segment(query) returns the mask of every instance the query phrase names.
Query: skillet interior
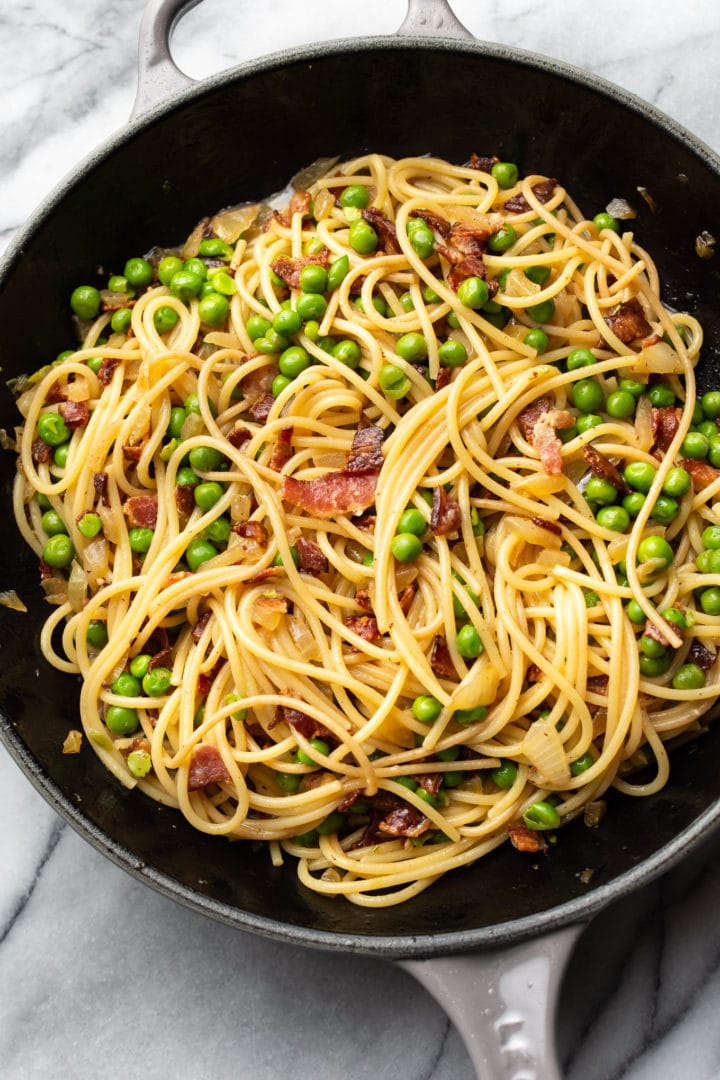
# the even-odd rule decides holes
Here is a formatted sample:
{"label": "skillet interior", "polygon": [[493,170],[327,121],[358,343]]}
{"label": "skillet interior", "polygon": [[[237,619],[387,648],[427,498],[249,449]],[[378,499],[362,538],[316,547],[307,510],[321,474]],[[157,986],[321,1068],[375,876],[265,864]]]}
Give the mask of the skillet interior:
{"label": "skillet interior", "polygon": [[[368,148],[398,156],[430,152],[461,163],[473,152],[496,152],[528,171],[555,174],[591,215],[615,196],[626,196],[638,210],[636,233],[659,265],[668,304],[693,310],[707,331],[700,386],[720,385],[720,368],[713,360],[720,338],[717,268],[694,255],[694,237],[704,229],[720,237],[720,181],[714,156],[701,145],[693,146],[633,99],[580,76],[569,82],[566,69],[498,49],[386,39],[286,54],[214,80],[120,137],[39,213],[10,258],[0,294],[0,360],[5,378],[40,366],[73,341],[66,298],[79,281],[91,281],[99,264],[107,273],[156,243],[176,243],[210,210],[279,190],[297,169],[323,155],[353,156]],[[408,956],[499,941],[590,912],[645,875],[659,872],[714,816],[713,804],[720,794],[720,727],[675,755],[671,784],[651,800],[615,800],[600,830],[588,831],[580,824],[562,831],[557,850],[540,864],[503,848],[466,871],[448,876],[407,905],[373,912],[310,895],[298,887],[293,866],[273,870],[265,851],[210,839],[192,831],[180,816],[118,786],[87,746],[79,756],[63,757],[59,750],[68,727],[77,725],[78,682],[49,668],[38,651],[38,627],[48,609],[39,595],[35,562],[9,524],[0,534],[3,588],[15,588],[31,608],[28,616],[0,610],[0,722],[6,743],[47,798],[106,854],[175,898],[237,925],[313,944]],[[13,458],[5,453],[0,461],[3,506],[9,516]],[[3,386],[0,425],[11,429],[16,419],[10,396]],[[654,214],[636,192],[645,186],[659,208]],[[589,887],[577,877],[586,866],[596,870]]]}

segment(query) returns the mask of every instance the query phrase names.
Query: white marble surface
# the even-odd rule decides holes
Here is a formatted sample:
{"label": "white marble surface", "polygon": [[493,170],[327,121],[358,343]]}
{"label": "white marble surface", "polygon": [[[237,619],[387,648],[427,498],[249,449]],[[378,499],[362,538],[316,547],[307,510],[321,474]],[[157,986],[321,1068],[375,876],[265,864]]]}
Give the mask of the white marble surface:
{"label": "white marble surface", "polygon": [[[123,874],[82,842],[41,800],[5,753],[0,749],[0,1071],[1,1080],[97,1080],[213,1077],[275,1080],[279,1075],[370,1080],[470,1080],[472,1069],[460,1039],[436,1004],[401,971],[380,961],[303,951],[246,936],[178,907]],[[572,962],[559,1020],[560,1046],[570,1080],[666,1080],[681,1075],[703,1080],[720,1078],[720,928],[716,914],[720,897],[717,837],[680,869],[592,924]],[[41,197],[91,149],[124,123],[134,99],[136,45],[142,1],[6,0],[0,5],[0,85],[3,133],[0,143],[0,244],[4,246]],[[614,0],[591,6],[583,0],[455,0],[456,13],[476,35],[573,62],[641,94],[720,150],[720,115],[715,106],[720,73],[720,11],[710,0]],[[205,0],[178,28],[174,50],[178,62],[194,77],[290,45],[350,35],[393,32],[403,18],[403,0],[363,0],[362,4],[316,0]]]}

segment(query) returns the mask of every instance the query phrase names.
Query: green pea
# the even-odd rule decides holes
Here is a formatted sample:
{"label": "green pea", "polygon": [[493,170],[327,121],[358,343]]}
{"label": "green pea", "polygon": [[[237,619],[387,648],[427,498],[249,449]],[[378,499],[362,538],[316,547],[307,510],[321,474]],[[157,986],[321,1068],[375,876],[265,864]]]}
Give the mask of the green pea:
{"label": "green pea", "polygon": [[176,256],[167,256],[162,259],[158,265],[158,279],[164,286],[169,286],[171,281],[175,274],[183,269],[183,261]]}
{"label": "green pea", "polygon": [[458,745],[452,745],[442,750],[438,750],[435,755],[438,760],[445,762],[454,762],[460,757],[461,749]]}
{"label": "green pea", "polygon": [[441,365],[447,367],[458,367],[463,365],[467,359],[467,351],[463,343],[454,339],[449,339],[439,346],[438,354]]}
{"label": "green pea", "polygon": [[153,279],[153,269],[150,263],[145,259],[141,257],[133,257],[126,261],[123,273],[128,282],[133,286],[137,288],[143,288],[149,285]]}
{"label": "green pea", "polygon": [[275,782],[281,790],[289,794],[293,794],[297,792],[299,788],[301,780],[301,774],[276,771],[274,775]]}
{"label": "green pea", "polygon": [[[295,567],[300,567],[300,556],[297,548],[294,545],[290,547],[290,555]],[[284,560],[282,555],[279,551],[273,558],[273,565],[281,567],[284,566]]]}
{"label": "green pea", "polygon": [[647,561],[659,560],[662,563],[661,568],[666,568],[671,565],[674,557],[674,552],[667,540],[659,536],[650,536],[642,538],[638,546],[638,563],[642,564]]}
{"label": "green pea", "polygon": [[198,306],[198,315],[202,322],[211,327],[217,327],[222,325],[227,318],[229,311],[229,302],[226,296],[217,291],[210,291],[200,299]]}
{"label": "green pea", "polygon": [[431,286],[425,285],[422,290],[422,296],[426,303],[434,303],[441,302],[442,298],[440,296]]}
{"label": "green pea", "polygon": [[186,549],[185,556],[189,569],[193,572],[197,571],[205,562],[213,558],[217,555],[217,550],[211,542],[199,537],[195,537],[188,545]]}
{"label": "green pea", "polygon": [[334,811],[316,826],[316,830],[319,835],[330,835],[338,832],[345,822],[345,815],[338,811]]}
{"label": "green pea", "polygon": [[527,308],[528,315],[535,321],[539,323],[548,323],[553,317],[555,310],[555,301],[551,298],[536,304]]}
{"label": "green pea", "polygon": [[328,275],[326,270],[323,266],[310,264],[304,267],[301,271],[299,277],[299,282],[300,288],[303,292],[313,294],[325,292],[328,286]]}
{"label": "green pea", "polygon": [[622,499],[622,505],[627,511],[631,518],[637,517],[643,507],[646,497],[642,492],[631,492]]}
{"label": "green pea", "polygon": [[665,656],[667,650],[666,646],[649,635],[643,634],[640,638],[638,644],[640,651],[646,656],[654,658]]}
{"label": "green pea", "polygon": [[429,227],[423,225],[413,230],[410,236],[410,242],[413,249],[420,258],[424,259],[429,257],[434,253],[435,247],[435,239],[433,233]]}
{"label": "green pea", "polygon": [[312,320],[321,320],[325,313],[327,308],[327,302],[322,294],[316,293],[301,293],[296,302],[296,309],[298,313],[303,321]]}
{"label": "green pea", "polygon": [[202,284],[202,278],[193,272],[184,269],[177,272],[172,278],[169,286],[171,294],[184,302],[187,302],[199,294]]}
{"label": "green pea", "polygon": [[127,762],[129,770],[135,778],[141,779],[148,774],[152,767],[152,759],[150,754],[146,751],[141,749],[137,749],[128,754]]}
{"label": "green pea", "polygon": [[77,526],[80,533],[86,538],[90,539],[98,535],[102,528],[102,521],[98,514],[91,512],[87,512],[77,521]]}
{"label": "green pea", "polygon": [[330,264],[327,274],[327,290],[332,291],[338,288],[346,276],[349,270],[349,256],[343,255]]}
{"label": "green pea", "polygon": [[715,468],[720,468],[720,434],[709,437],[709,446],[707,458],[708,462]]}
{"label": "green pea", "polygon": [[66,442],[71,437],[71,432],[58,412],[48,412],[43,414],[39,417],[37,427],[39,436],[50,446],[56,447]]}
{"label": "green pea", "polygon": [[[710,442],[715,439],[720,435],[717,424],[714,420],[704,420],[698,424],[695,430],[698,431]],[[690,428],[691,432],[694,429]]]}
{"label": "green pea", "polygon": [[706,435],[699,432],[688,432],[683,441],[681,446],[680,453],[682,457],[697,460],[701,460],[706,457],[709,449],[709,441]]}
{"label": "green pea", "polygon": [[94,374],[98,374],[103,363],[103,357],[90,357],[86,362],[87,366]]}
{"label": "green pea", "polygon": [[59,533],[50,537],[46,542],[42,551],[42,559],[48,566],[61,569],[67,567],[72,560],[75,554],[75,549],[70,537],[63,533]]}
{"label": "green pea", "polygon": [[295,378],[310,365],[310,357],[306,350],[301,346],[291,346],[281,354],[278,362],[278,367],[281,374],[291,379]]}
{"label": "green pea", "polygon": [[363,555],[361,562],[363,566],[374,566],[374,551],[366,551]]}
{"label": "green pea", "polygon": [[263,315],[255,314],[248,318],[246,325],[246,330],[251,340],[255,341],[259,338],[263,338],[271,327],[271,323]]}
{"label": "green pea", "polygon": [[573,776],[577,776],[585,772],[593,766],[594,760],[590,753],[586,753],[570,764],[570,771]]}
{"label": "green pea", "polygon": [[199,483],[200,479],[194,471],[193,469],[188,466],[182,466],[177,472],[176,476],[177,486],[193,486]]}
{"label": "green pea", "polygon": [[649,490],[653,483],[656,471],[655,467],[649,463],[638,461],[633,461],[626,466],[623,472],[623,476],[625,481],[632,489],[646,494]]}
{"label": "green pea", "polygon": [[289,377],[281,373],[277,374],[275,377],[271,385],[271,391],[274,397],[279,397],[282,392],[294,381]]}
{"label": "green pea", "polygon": [[618,220],[612,215],[606,212],[602,212],[595,215],[593,219],[593,222],[599,232],[608,229],[617,233],[620,233],[620,226]]}
{"label": "green pea", "polygon": [[[702,610],[705,614],[715,616],[720,614],[720,588],[713,587],[703,591],[700,595],[700,605]],[[60,537],[52,539],[61,539]]]}
{"label": "green pea", "polygon": [[453,714],[453,719],[462,726],[466,726],[484,721],[487,716],[488,710],[486,706],[477,706],[472,708],[455,710]]}
{"label": "green pea", "polygon": [[628,419],[635,413],[636,401],[634,397],[630,392],[623,390],[618,390],[608,395],[605,406],[607,412],[610,417],[618,419]]}
{"label": "green pea", "polygon": [[142,688],[145,694],[151,697],[161,697],[168,693],[171,687],[172,673],[168,668],[162,666],[158,666],[147,671],[142,680]]}
{"label": "green pea", "polygon": [[465,306],[475,310],[482,308],[487,302],[489,298],[489,289],[486,281],[481,278],[476,276],[472,276],[461,282],[457,291],[457,295],[460,302]]}
{"label": "green pea", "polygon": [[548,335],[541,329],[537,327],[528,331],[523,338],[523,342],[540,353],[546,351],[548,346]]}
{"label": "green pea", "polygon": [[207,278],[208,271],[206,263],[202,259],[195,257],[189,257],[183,264],[183,269],[188,272],[193,273],[203,281]]}
{"label": "green pea", "polygon": [[153,317],[153,323],[156,330],[161,335],[172,330],[178,321],[179,316],[175,309],[167,305],[163,305],[156,310]]}
{"label": "green pea", "polygon": [[439,806],[439,801],[438,797],[434,796],[426,789],[419,785],[416,790],[416,796],[433,807]]}
{"label": "green pea", "polygon": [[412,332],[404,335],[397,340],[396,345],[397,354],[406,361],[414,363],[427,358],[427,342],[422,334]]}
{"label": "green pea", "polygon": [[517,235],[516,231],[512,225],[506,223],[496,232],[489,237],[488,242],[488,247],[491,252],[498,254],[506,251],[513,246],[517,239]]}
{"label": "green pea", "polygon": [[110,292],[129,295],[134,295],[134,290],[131,289],[127,280],[123,275],[112,275],[109,277],[107,287]]}
{"label": "green pea", "polygon": [[485,524],[481,517],[480,519],[479,513],[476,507],[472,507],[470,515],[471,524],[473,535],[476,537],[484,536],[486,531]]}
{"label": "green pea", "polygon": [[660,408],[673,406],[676,400],[675,393],[668,384],[660,382],[650,387],[647,392],[649,398],[653,406]]}
{"label": "green pea", "polygon": [[598,524],[605,528],[622,533],[626,532],[630,523],[630,516],[627,510],[621,505],[615,506],[605,506],[598,510],[596,517]]}
{"label": "green pea", "polygon": [[231,525],[229,520],[222,515],[210,523],[202,532],[202,537],[209,540],[214,544],[226,544],[230,536],[231,530]]}
{"label": "green pea", "polygon": [[101,649],[107,644],[108,638],[107,627],[104,620],[91,620],[88,624],[86,632],[86,640],[88,644],[97,649]]}
{"label": "green pea", "polygon": [[670,607],[663,610],[661,614],[664,619],[683,630],[687,629],[689,625],[688,618],[685,612],[677,608]]}
{"label": "green pea", "polygon": [[151,546],[154,535],[154,531],[149,528],[135,527],[130,529],[128,534],[130,546],[132,551],[138,554],[143,554],[147,552]]}
{"label": "green pea", "polygon": [[206,238],[200,241],[199,250],[199,255],[204,257],[213,258],[221,258],[227,260],[231,258],[233,253],[233,248],[223,240],[219,238]]}
{"label": "green pea", "polygon": [[115,679],[111,685],[111,691],[118,696],[135,697],[139,695],[141,688],[140,681],[129,672],[123,672]]}
{"label": "green pea", "polygon": [[646,391],[647,387],[644,383],[629,379],[621,379],[619,385],[619,390],[631,393],[636,399]]}
{"label": "green pea", "polygon": [[109,706],[106,711],[105,720],[106,725],[110,731],[117,735],[125,736],[134,734],[140,725],[137,710],[121,706]]}
{"label": "green pea", "polygon": [[587,500],[605,506],[615,503],[617,500],[618,493],[614,486],[606,479],[599,477],[591,477],[586,486],[585,493]]}
{"label": "green pea", "polygon": [[111,319],[111,328],[114,333],[122,334],[126,334],[132,322],[132,311],[128,308],[122,308],[113,312]]}
{"label": "green pea", "polygon": [[301,316],[296,311],[289,308],[282,308],[274,317],[272,323],[273,330],[278,334],[288,338],[300,331],[302,324]]}
{"label": "green pea", "polygon": [[427,520],[420,510],[414,508],[410,508],[403,512],[400,518],[396,532],[399,533],[410,533],[420,537],[426,532],[427,526]]}
{"label": "green pea", "polygon": [[674,498],[664,495],[660,495],[656,500],[650,512],[650,518],[663,524],[668,524],[676,518],[679,512],[679,504]]}
{"label": "green pea", "polygon": [[351,369],[357,368],[361,355],[361,350],[359,344],[353,339],[346,339],[338,342],[333,348],[332,353],[333,357]]}
{"label": "green pea", "polygon": [[566,359],[566,365],[568,372],[596,364],[597,360],[591,350],[585,347],[576,347],[571,350]]}
{"label": "green pea", "polygon": [[41,520],[43,530],[48,537],[56,535],[67,534],[67,528],[60,514],[52,508],[43,513]]}
{"label": "green pea", "polygon": [[206,472],[216,470],[226,460],[221,451],[214,447],[206,446],[197,446],[192,448],[188,454],[190,466],[197,472]]}
{"label": "green pea", "polygon": [[702,537],[703,546],[707,549],[715,550],[720,549],[720,526],[716,525],[709,525],[703,530]]}
{"label": "green pea", "polygon": [[415,698],[412,705],[412,712],[414,716],[420,723],[431,724],[440,716],[443,707],[441,702],[435,697],[428,695],[422,695]]}
{"label": "green pea", "polygon": [[479,656],[483,651],[483,643],[477,630],[472,624],[468,624],[460,628],[457,634],[457,644],[458,650],[461,656],[466,659],[473,659]]}
{"label": "green pea", "polygon": [[709,419],[714,420],[720,416],[720,390],[713,390],[703,394],[700,402],[704,415]]}
{"label": "green pea", "polygon": [[706,680],[706,675],[702,668],[693,663],[688,663],[681,666],[673,676],[672,683],[673,688],[677,690],[692,690],[699,689],[705,686]]}
{"label": "green pea", "polygon": [[59,445],[55,450],[53,457],[54,463],[60,468],[65,468],[69,454],[70,442]]}
{"label": "green pea", "polygon": [[344,188],[339,197],[338,201],[343,209],[350,207],[361,209],[365,209],[369,203],[369,194],[368,189],[365,185],[351,184]]}
{"label": "green pea", "polygon": [[518,167],[515,164],[507,162],[496,162],[491,169],[491,174],[494,178],[501,189],[507,189],[511,188],[517,183],[519,175]]}
{"label": "green pea", "polygon": [[634,598],[627,605],[625,609],[629,619],[636,625],[644,625],[647,621],[647,616],[642,608]]}
{"label": "green pea", "polygon": [[70,299],[70,306],[75,315],[84,320],[91,320],[97,317],[100,311],[101,303],[101,298],[99,290],[92,286],[86,285],[82,285],[75,288],[72,293]]}
{"label": "green pea", "polygon": [[528,279],[537,284],[542,285],[547,281],[551,273],[551,267],[544,265],[538,265],[527,268],[525,271],[525,275]]}
{"label": "green pea", "polygon": [[379,385],[385,396],[393,400],[398,400],[406,395],[411,388],[411,384],[410,380],[402,369],[395,365],[391,364],[384,364],[381,368],[379,374]]}
{"label": "green pea", "polygon": [[[317,738],[313,738],[309,740],[309,745],[319,754],[323,756],[328,756],[330,749],[329,744],[324,740]],[[298,762],[309,766],[317,766],[315,759],[302,749],[298,749],[296,753],[296,758]]]}
{"label": "green pea", "polygon": [[650,657],[641,653],[639,656],[639,668],[642,675],[648,678],[655,678],[664,675],[668,670],[672,662],[672,656],[670,652],[668,652],[656,657]]}
{"label": "green pea", "polygon": [[200,483],[194,487],[193,494],[195,503],[201,510],[206,511],[212,508],[222,497],[224,493],[223,485],[214,481]]}
{"label": "green pea", "polygon": [[131,660],[129,665],[130,673],[137,679],[141,680],[147,673],[152,656],[148,654],[136,654]]}
{"label": "green pea", "polygon": [[461,324],[457,314],[454,310],[450,310],[446,316],[446,321],[449,326],[454,329],[459,329]]}
{"label": "green pea", "polygon": [[530,805],[525,811],[523,815],[523,822],[528,827],[537,830],[545,830],[558,828],[561,823],[561,818],[556,808],[551,802],[544,800],[540,800]]}
{"label": "green pea", "polygon": [[350,224],[348,241],[353,250],[360,254],[367,255],[374,253],[378,245],[378,236],[374,228],[366,221],[362,218],[358,218]]}
{"label": "green pea", "polygon": [[394,557],[397,561],[405,564],[414,562],[421,554],[423,550],[423,545],[419,538],[412,533],[398,533],[391,542],[391,551]]}
{"label": "green pea", "polygon": [[581,411],[587,413],[594,413],[604,404],[604,395],[602,385],[592,378],[578,380],[572,387],[571,396],[573,405]]}
{"label": "green pea", "polygon": [[491,771],[490,774],[492,780],[497,786],[504,789],[508,789],[512,787],[516,781],[518,769],[516,763],[509,761],[504,761],[501,765]]}

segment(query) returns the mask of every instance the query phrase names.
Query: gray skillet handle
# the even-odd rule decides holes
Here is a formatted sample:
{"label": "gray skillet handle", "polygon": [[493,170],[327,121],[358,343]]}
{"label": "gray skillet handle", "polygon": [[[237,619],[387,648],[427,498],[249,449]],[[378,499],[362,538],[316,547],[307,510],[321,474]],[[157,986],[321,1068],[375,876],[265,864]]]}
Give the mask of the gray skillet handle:
{"label": "gray skillet handle", "polygon": [[[194,85],[195,81],[183,73],[173,61],[170,50],[170,39],[174,26],[183,15],[198,4],[201,0],[147,0],[140,27],[139,48],[138,89],[130,119],[135,119],[187,87]],[[397,34],[407,36],[445,37],[474,40],[473,36],[455,16],[447,0],[407,0],[408,12]]]}
{"label": "gray skillet handle", "polygon": [[464,1040],[479,1080],[562,1080],[555,1045],[555,1012],[562,976],[573,947],[584,926],[574,925],[513,946],[480,953],[419,960],[402,960],[400,965],[422,983],[448,1013]]}

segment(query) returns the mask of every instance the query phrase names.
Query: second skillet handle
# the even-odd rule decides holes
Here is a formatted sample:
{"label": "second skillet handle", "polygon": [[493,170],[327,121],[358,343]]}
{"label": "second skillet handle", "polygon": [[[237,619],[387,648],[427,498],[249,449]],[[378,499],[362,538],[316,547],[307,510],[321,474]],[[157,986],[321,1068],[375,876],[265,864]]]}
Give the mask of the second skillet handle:
{"label": "second skillet handle", "polygon": [[422,983],[447,1012],[462,1036],[479,1080],[562,1080],[555,1047],[555,1012],[562,977],[571,952],[584,926],[573,925],[516,945],[473,954],[400,961],[400,965]]}
{"label": "second skillet handle", "polygon": [[[182,16],[198,4],[201,0],[147,0],[141,22],[139,38],[138,89],[130,119],[135,119],[180,91],[194,85],[195,81],[183,73],[173,61],[170,50],[170,39],[174,26]],[[407,0],[408,12],[398,31],[398,35],[454,38],[474,40],[473,36],[454,14],[447,0]]]}

